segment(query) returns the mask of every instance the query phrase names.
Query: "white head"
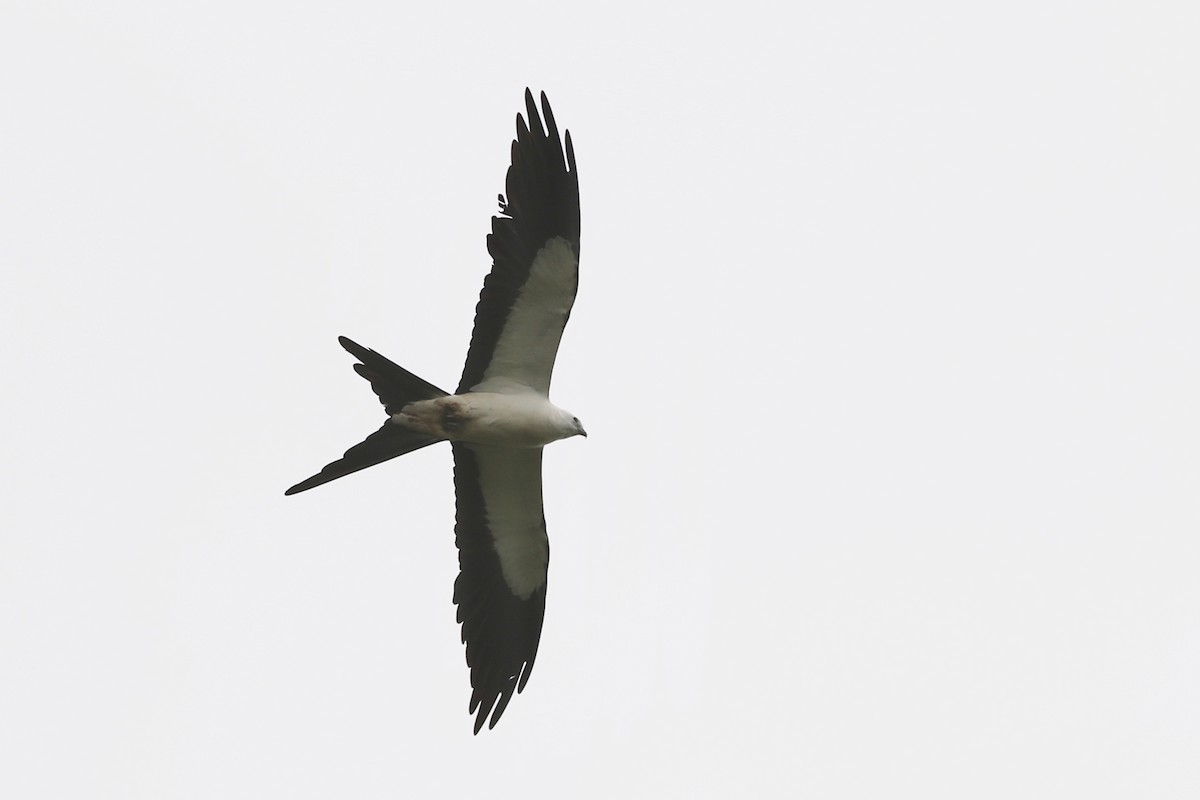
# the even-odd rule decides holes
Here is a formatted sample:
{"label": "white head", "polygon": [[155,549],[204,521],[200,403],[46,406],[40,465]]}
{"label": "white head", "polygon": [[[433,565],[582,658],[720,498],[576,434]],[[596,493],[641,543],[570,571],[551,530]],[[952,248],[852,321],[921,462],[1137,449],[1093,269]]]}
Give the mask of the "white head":
{"label": "white head", "polygon": [[582,436],[586,438],[587,434],[583,426],[578,417],[563,409],[558,409],[560,413],[560,424],[561,438],[569,438],[578,435]]}

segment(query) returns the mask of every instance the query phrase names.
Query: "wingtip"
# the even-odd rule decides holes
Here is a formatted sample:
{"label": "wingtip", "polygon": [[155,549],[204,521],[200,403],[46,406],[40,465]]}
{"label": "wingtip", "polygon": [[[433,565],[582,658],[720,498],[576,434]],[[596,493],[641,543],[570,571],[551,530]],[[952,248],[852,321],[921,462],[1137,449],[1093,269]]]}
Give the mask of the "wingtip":
{"label": "wingtip", "polygon": [[538,109],[531,91],[527,87],[525,95],[526,112],[528,116],[528,129],[530,133],[536,131],[540,133],[543,129],[542,122]]}
{"label": "wingtip", "polygon": [[488,712],[490,712],[490,706],[486,708],[481,708],[481,699],[476,692],[473,691],[468,713],[475,716],[475,720],[473,724],[473,734],[477,736],[479,734],[487,720]]}

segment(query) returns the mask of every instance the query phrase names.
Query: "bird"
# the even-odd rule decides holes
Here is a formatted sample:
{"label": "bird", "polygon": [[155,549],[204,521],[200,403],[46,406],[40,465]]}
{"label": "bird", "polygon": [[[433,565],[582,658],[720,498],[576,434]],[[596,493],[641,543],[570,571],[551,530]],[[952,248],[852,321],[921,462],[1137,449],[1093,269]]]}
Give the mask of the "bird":
{"label": "bird", "polygon": [[524,96],[526,117],[517,113],[515,137],[498,214],[492,218],[486,246],[493,262],[476,305],[473,331],[458,388],[452,395],[343,335],[338,341],[356,360],[354,371],[369,382],[388,416],[380,428],[317,473],[285,490],[293,495],[435,443],[448,441],[452,447],[456,511],[454,529],[460,567],[452,592],[472,686],[469,713],[474,715],[474,734],[495,726],[515,694],[524,690],[537,655],[545,611],[549,550],[542,496],[542,455],[545,444],[587,434],[578,417],[549,401],[552,370],[577,291],[580,223],[578,175],[570,131],[561,139],[546,93],[540,93],[541,114],[528,87]]}

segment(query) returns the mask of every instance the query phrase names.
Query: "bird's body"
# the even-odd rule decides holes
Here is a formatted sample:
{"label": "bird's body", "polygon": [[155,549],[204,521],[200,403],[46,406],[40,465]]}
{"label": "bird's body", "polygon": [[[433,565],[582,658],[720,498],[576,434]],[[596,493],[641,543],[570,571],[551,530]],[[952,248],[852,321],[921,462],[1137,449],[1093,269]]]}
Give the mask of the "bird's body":
{"label": "bird's body", "polygon": [[476,308],[475,327],[457,393],[451,395],[376,353],[342,336],[339,341],[358,361],[354,370],[370,382],[389,416],[381,428],[316,474],[286,491],[293,495],[442,440],[452,442],[457,511],[455,529],[460,571],[453,590],[473,688],[470,711],[476,715],[475,731],[494,726],[514,694],[524,689],[537,653],[545,607],[549,551],[542,505],[542,447],[550,442],[586,433],[576,417],[549,402],[551,373],[578,284],[579,224],[578,182],[570,133],[565,134],[565,153],[545,93],[541,97],[541,117],[528,89],[525,96],[528,123],[519,115],[500,216],[494,217],[487,247],[494,260]]}
{"label": "bird's body", "polygon": [[576,435],[586,435],[576,418],[568,412],[555,406],[545,397],[534,392],[508,393],[484,392],[469,392],[463,394],[413,402],[391,416],[392,423],[440,439],[475,444],[526,448],[543,446],[551,442]]}

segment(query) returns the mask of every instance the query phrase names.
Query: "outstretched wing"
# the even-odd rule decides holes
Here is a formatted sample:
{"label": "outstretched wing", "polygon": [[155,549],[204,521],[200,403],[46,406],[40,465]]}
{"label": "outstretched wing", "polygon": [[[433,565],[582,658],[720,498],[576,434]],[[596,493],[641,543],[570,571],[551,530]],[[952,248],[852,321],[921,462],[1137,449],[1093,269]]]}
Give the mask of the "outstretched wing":
{"label": "outstretched wing", "polygon": [[512,161],[506,177],[506,196],[500,196],[501,215],[493,217],[488,246],[494,265],[486,279],[476,308],[475,327],[458,391],[535,391],[547,396],[556,354],[577,291],[580,219],[577,171],[570,133],[565,133],[565,154],[548,100],[541,94],[544,127],[530,90],[525,95],[529,126],[520,114],[517,118],[517,138],[512,145]]}
{"label": "outstretched wing", "polygon": [[490,715],[489,728],[494,727],[515,692],[521,692],[528,680],[537,652],[545,609],[549,549],[542,504],[541,448],[512,448],[455,443],[453,447],[457,509],[455,530],[461,568],[453,591],[473,687],[469,711],[476,715],[474,730],[478,733]]}

